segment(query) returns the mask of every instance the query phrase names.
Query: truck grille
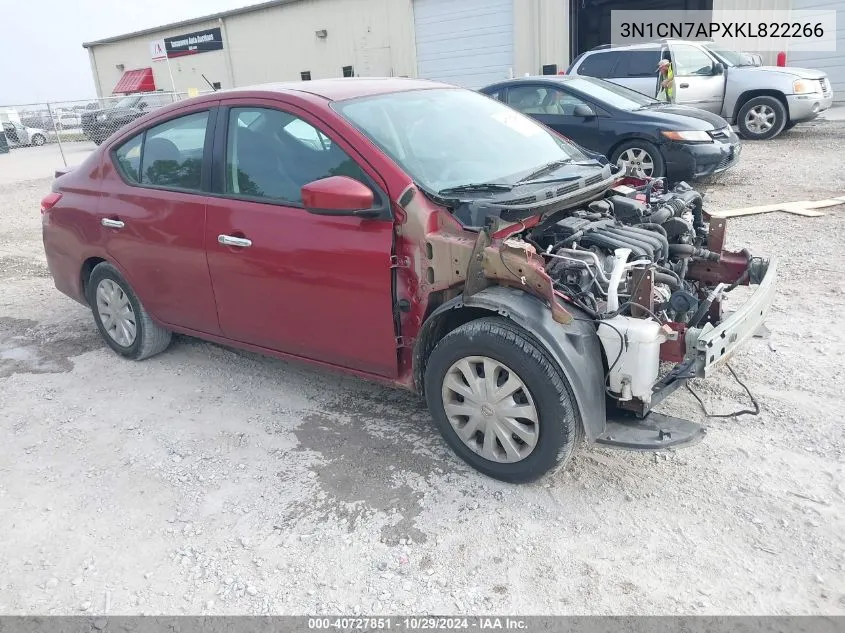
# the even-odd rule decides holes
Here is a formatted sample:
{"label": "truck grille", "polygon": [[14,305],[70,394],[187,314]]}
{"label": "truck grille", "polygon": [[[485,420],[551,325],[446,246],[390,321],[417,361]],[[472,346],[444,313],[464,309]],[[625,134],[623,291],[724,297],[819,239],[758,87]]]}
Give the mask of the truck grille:
{"label": "truck grille", "polygon": [[829,80],[827,78],[823,78],[818,80],[820,84],[822,93],[824,96],[828,96],[831,91]]}

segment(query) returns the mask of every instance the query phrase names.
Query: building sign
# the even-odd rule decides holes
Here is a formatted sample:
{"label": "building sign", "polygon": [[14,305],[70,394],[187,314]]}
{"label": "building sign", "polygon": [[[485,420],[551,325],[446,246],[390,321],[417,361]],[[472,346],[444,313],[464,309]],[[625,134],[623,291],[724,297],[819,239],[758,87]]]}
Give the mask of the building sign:
{"label": "building sign", "polygon": [[167,59],[167,54],[164,39],[161,39],[150,42],[150,52],[152,61],[158,61]]}
{"label": "building sign", "polygon": [[223,49],[221,30],[218,26],[217,28],[208,29],[177,36],[165,38],[166,53],[168,58],[172,58],[187,55],[219,50]]}

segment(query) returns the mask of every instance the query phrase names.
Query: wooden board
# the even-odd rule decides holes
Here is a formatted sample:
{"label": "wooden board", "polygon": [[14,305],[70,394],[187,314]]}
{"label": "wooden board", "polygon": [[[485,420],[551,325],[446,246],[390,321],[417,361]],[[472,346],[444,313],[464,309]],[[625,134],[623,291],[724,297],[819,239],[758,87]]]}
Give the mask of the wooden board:
{"label": "wooden board", "polygon": [[845,196],[817,201],[801,201],[777,203],[765,205],[718,211],[708,212],[711,217],[720,218],[736,217],[773,212],[783,212],[790,213],[807,217],[818,217],[824,215],[822,212],[816,211],[814,209],[830,207],[845,204]]}

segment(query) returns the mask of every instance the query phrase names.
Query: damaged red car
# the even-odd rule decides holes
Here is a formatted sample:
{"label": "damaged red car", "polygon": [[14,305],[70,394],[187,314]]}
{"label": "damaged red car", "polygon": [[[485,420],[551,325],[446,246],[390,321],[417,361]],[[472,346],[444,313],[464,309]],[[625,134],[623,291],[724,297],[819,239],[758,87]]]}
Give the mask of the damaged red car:
{"label": "damaged red car", "polygon": [[[110,137],[83,164],[59,176],[42,203],[44,247],[56,288],[90,308],[105,342],[120,355],[137,361],[166,350],[173,331],[276,356],[302,360],[417,391],[424,398],[444,439],[464,461],[491,477],[514,482],[530,481],[565,464],[581,440],[628,449],[657,449],[694,443],[704,434],[701,425],[653,412],[655,406],[691,377],[706,377],[762,326],[775,292],[776,262],[724,249],[725,222],[706,215],[701,195],[682,182],[669,190],[663,181],[634,178],[505,105],[473,91],[410,79],[338,79],[230,90],[184,101],[148,114]],[[723,299],[739,285],[757,286],[736,311],[723,315]]]}

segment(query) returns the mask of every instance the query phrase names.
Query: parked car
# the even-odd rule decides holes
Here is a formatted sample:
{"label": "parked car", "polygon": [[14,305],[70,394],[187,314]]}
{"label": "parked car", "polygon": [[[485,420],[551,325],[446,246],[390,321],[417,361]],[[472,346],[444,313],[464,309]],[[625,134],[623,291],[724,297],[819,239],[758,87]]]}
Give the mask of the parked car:
{"label": "parked car", "polygon": [[658,88],[657,65],[660,59],[670,59],[673,65],[675,101],[679,104],[690,105],[717,113],[736,126],[743,138],[755,140],[771,139],[800,122],[812,120],[832,106],[833,94],[829,79],[823,71],[800,68],[756,66],[753,58],[741,65],[736,62],[745,60],[741,54],[723,49],[712,43],[676,40],[666,40],[661,42],[608,48],[604,47],[584,53],[574,60],[566,73],[602,78],[636,90],[649,96],[656,96]]}
{"label": "parked car", "polygon": [[79,128],[81,124],[81,118],[79,114],[72,110],[65,110],[61,111],[54,112],[55,125],[58,130]]}
{"label": "parked car", "polygon": [[599,79],[577,76],[544,76],[509,80],[486,87],[480,91],[504,102],[566,136],[581,146],[609,157],[612,162],[632,164],[647,176],[656,178],[666,176],[672,182],[694,179],[719,173],[735,165],[739,159],[741,147],[739,139],[725,120],[718,115],[692,107],[664,103],[624,87]]}
{"label": "parked car", "polygon": [[126,95],[110,107],[101,109],[88,109],[81,114],[81,125],[83,132],[88,139],[99,145],[114,132],[129,123],[139,118],[149,111],[173,102],[172,96],[164,94],[150,93]]}
{"label": "parked car", "polygon": [[[701,195],[685,185],[667,190],[660,181],[631,178],[602,158],[593,158],[532,119],[479,93],[433,82],[394,78],[365,78],[268,85],[199,97],[165,107],[119,130],[79,166],[58,177],[42,203],[43,244],[56,288],[90,308],[103,339],[118,354],[137,361],[166,350],[173,331],[284,358],[293,358],[419,392],[447,442],[462,459],[491,477],[518,482],[533,479],[565,463],[581,439],[619,448],[653,449],[690,444],[704,435],[700,425],[650,411],[690,377],[707,377],[760,327],[774,299],[776,263],[723,248],[725,223],[704,224]],[[731,314],[722,317],[721,297],[739,283],[758,286]],[[660,360],[674,362],[672,371],[659,377]]]}
{"label": "parked car", "polygon": [[0,127],[0,154],[8,154],[10,150],[7,139],[6,140],[5,132]]}
{"label": "parked car", "polygon": [[45,130],[29,128],[19,123],[11,122],[3,122],[2,126],[10,147],[39,146],[44,145],[48,139],[48,134]]}

